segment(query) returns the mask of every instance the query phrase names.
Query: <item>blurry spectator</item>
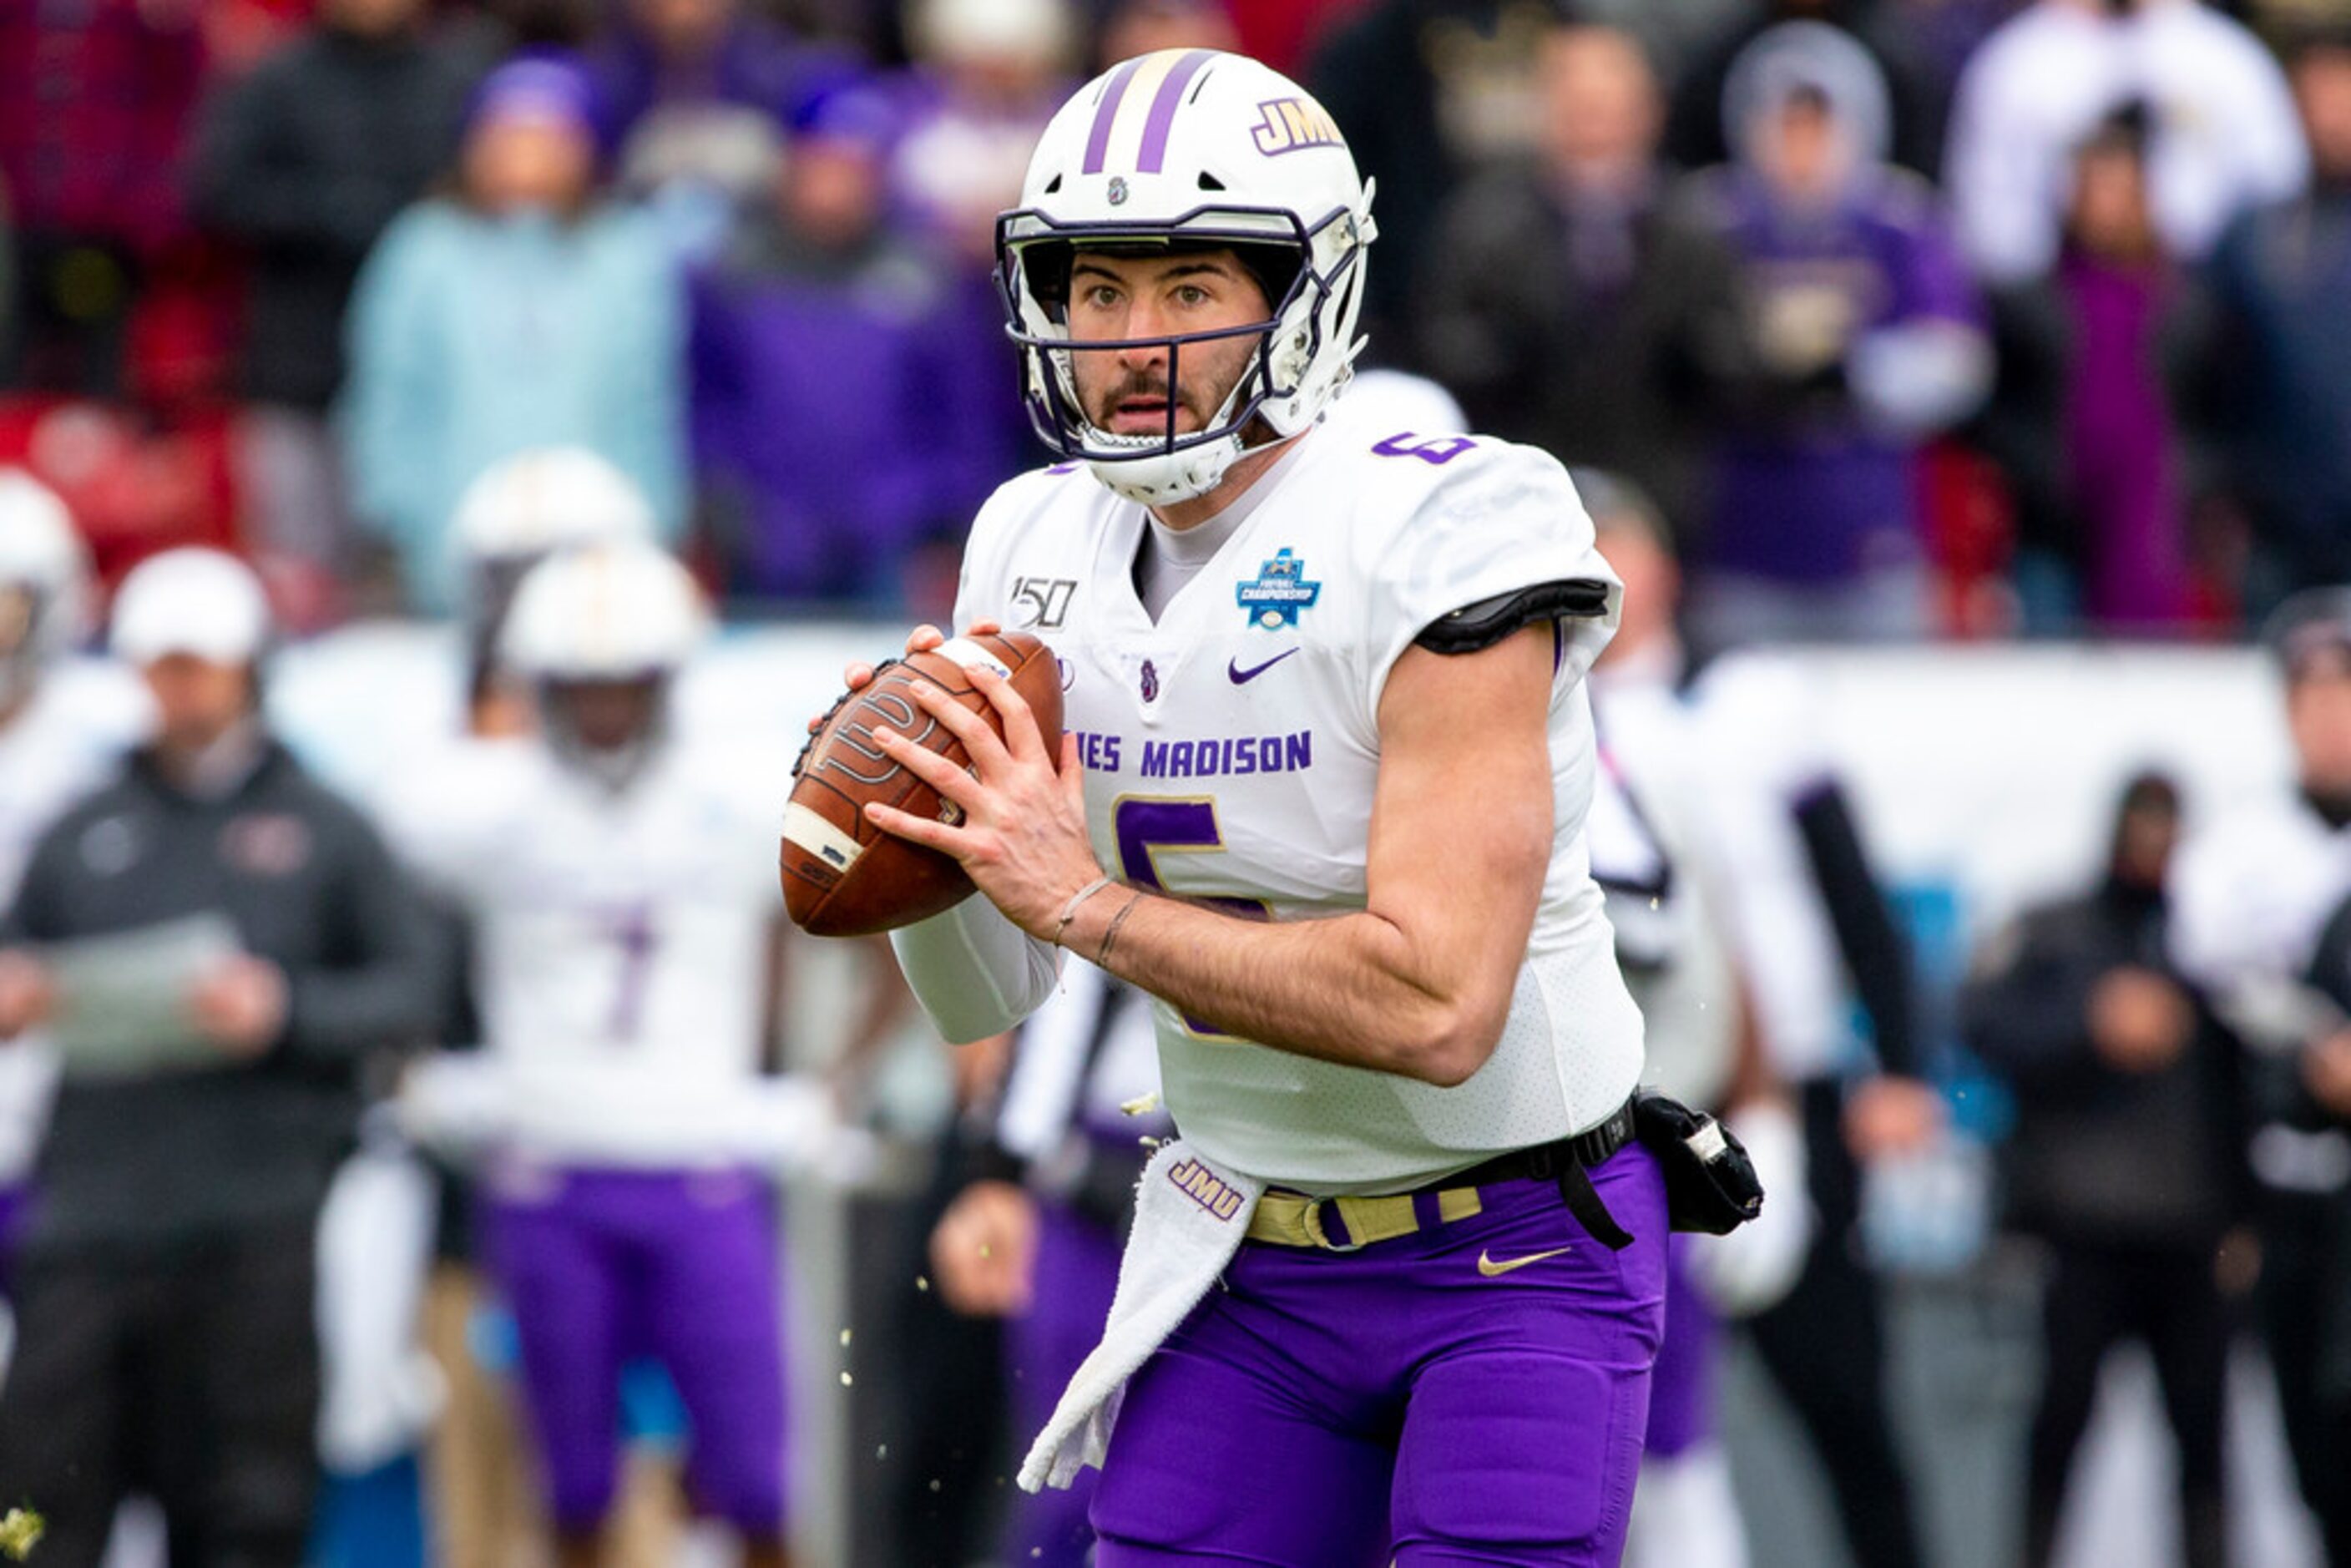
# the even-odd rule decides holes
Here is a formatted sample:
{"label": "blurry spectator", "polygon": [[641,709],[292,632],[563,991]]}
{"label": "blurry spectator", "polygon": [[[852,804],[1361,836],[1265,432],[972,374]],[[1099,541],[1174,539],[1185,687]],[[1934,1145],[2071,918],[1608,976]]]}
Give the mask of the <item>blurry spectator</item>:
{"label": "blurry spectator", "polygon": [[[272,740],[259,715],[258,674],[270,627],[258,580],[229,557],[193,549],[159,556],[134,572],[115,602],[114,651],[141,669],[158,712],[155,741],[41,837],[0,937],[0,1037],[55,1016],[68,1074],[41,1158],[16,1300],[17,1346],[0,1405],[0,1491],[39,1502],[49,1527],[42,1555],[62,1564],[96,1564],[123,1492],[150,1490],[163,1506],[174,1562],[299,1565],[312,1511],[319,1385],[314,1260],[319,1204],[354,1130],[360,1057],[415,1039],[430,1024],[434,970],[417,909],[371,829]],[[127,971],[155,990],[153,1003],[131,1004],[117,989]]]}
{"label": "blurry spectator", "polygon": [[452,601],[444,540],[459,494],[490,463],[528,447],[577,443],[610,459],[645,492],[666,532],[675,530],[684,511],[683,301],[658,225],[642,213],[604,204],[596,185],[592,96],[582,72],[566,58],[538,56],[501,66],[480,87],[464,141],[461,194],[418,204],[396,220],[361,271],[349,325],[350,375],[341,411],[356,511],[398,550],[412,601],[438,612]]}
{"label": "blurry spectator", "polygon": [[2245,608],[2255,620],[2300,588],[2351,581],[2351,446],[2341,435],[2351,416],[2351,341],[2333,327],[2345,308],[2344,277],[2351,264],[2351,27],[2303,35],[2290,55],[2292,81],[2315,167],[2312,186],[2294,199],[2249,214],[2224,235],[2206,273],[2217,340],[2205,352],[2194,403],[2209,416],[2227,497],[2243,510],[2251,532],[2252,558],[2245,565]]}
{"label": "blurry spectator", "polygon": [[2257,1300],[2300,1490],[2315,1515],[2329,1563],[2351,1563],[2351,594],[2333,589],[2301,594],[2278,611],[2266,637],[2283,674],[2285,718],[2294,751],[2297,789],[2246,802],[2184,843],[2169,890],[2172,958],[2247,1045],[2247,1095],[2253,1123],[2249,1149],[2261,1257]]}
{"label": "blurry spectator", "polygon": [[1067,76],[1077,61],[1078,33],[1069,0],[914,0],[907,16],[914,68],[890,168],[893,195],[918,228],[979,276],[994,266],[994,223],[998,212],[1019,205],[1020,188],[1039,136],[1067,91]]}
{"label": "blurry spectator", "polygon": [[465,96],[482,65],[467,46],[427,34],[423,0],[327,0],[309,32],[244,77],[216,89],[207,104],[190,172],[192,202],[200,222],[249,251],[241,392],[252,402],[242,441],[256,549],[282,565],[308,568],[335,584],[356,565],[341,473],[325,419],[343,380],[343,315],[361,264],[385,228],[454,158]]}
{"label": "blurry spectator", "polygon": [[2028,627],[2063,632],[2081,622],[2105,629],[2161,632],[2183,626],[2197,607],[2188,550],[2179,440],[2167,394],[2166,356],[2183,334],[2182,284],[2155,228],[2147,183],[2147,110],[2134,104],[2104,120],[2075,155],[2061,254],[2048,275],[1995,294],[1991,304],[2000,372],[1994,395],[1974,434],[2013,486],[2025,559],[2018,572]]}
{"label": "blurry spectator", "polygon": [[2144,101],[2155,111],[2149,151],[2149,191],[2158,227],[2173,255],[2200,259],[2231,217],[2249,207],[2291,195],[2305,183],[2308,162],[2283,79],[2265,47],[2241,24],[2195,0],[2038,0],[1991,36],[1970,62],[1958,86],[1943,174],[1962,252],[1980,278],[2009,285],[2040,275],[2056,260],[2073,155],[2106,115],[2126,102]]}
{"label": "blurry spectator", "polygon": [[1991,363],[1972,297],[1924,184],[1883,162],[1889,113],[1882,78],[1866,52],[1848,37],[1820,23],[1792,22],[1761,35],[1730,72],[1723,112],[1741,161],[1698,179],[1708,218],[1737,253],[1745,353],[1734,411],[1718,425],[1701,575],[1693,585],[1692,622],[1710,649],[1759,642],[1902,638],[1928,632],[1930,607],[1917,495],[1916,455],[1924,439],[1972,411],[1989,384]]}
{"label": "blurry spectator", "polygon": [[27,3],[0,6],[0,184],[5,184],[16,252],[6,382],[108,397],[120,391],[131,314],[167,249],[186,233],[179,182],[187,127],[204,63],[200,0],[80,0],[74,5]]}
{"label": "blurry spectator", "polygon": [[1941,152],[1941,110],[1931,73],[1910,58],[1908,36],[1913,19],[1889,0],[1765,0],[1764,4],[1743,7],[1677,72],[1663,141],[1667,155],[1684,168],[1702,168],[1730,160],[1735,151],[1720,114],[1725,89],[1734,63],[1754,39],[1784,21],[1813,20],[1849,35],[1871,55],[1887,81],[1890,115],[1889,161],[1932,179]]}
{"label": "blurry spectator", "polygon": [[[775,831],[765,762],[691,742],[678,735],[671,695],[707,626],[699,593],[682,566],[650,544],[590,545],[547,559],[517,590],[501,654],[532,685],[540,727],[533,737],[463,745],[396,785],[392,817],[402,846],[475,920],[486,1056],[435,1062],[441,1091],[411,1088],[411,1122],[425,1132],[474,1144],[484,1156],[483,1239],[517,1333],[527,1398],[565,1568],[598,1563],[616,1489],[623,1363],[649,1351],[664,1367],[690,1418],[686,1469],[695,1509],[733,1526],[749,1568],[782,1564],[788,1524],[780,1274],[768,1172],[813,1130],[808,1089],[797,1103],[765,1078],[769,981],[780,898],[767,856]],[[872,986],[854,1044],[862,1049],[893,1027],[897,987]]]}
{"label": "blurry spectator", "polygon": [[705,258],[721,240],[735,208],[761,195],[773,183],[781,156],[783,119],[826,78],[852,68],[845,58],[797,39],[775,21],[737,0],[629,0],[587,59],[622,190],[656,202],[666,232],[683,256]]}
{"label": "blurry spectator", "polygon": [[1737,352],[1738,330],[1731,257],[1720,239],[1666,198],[1671,174],[1657,162],[1658,88],[1638,40],[1611,26],[1561,26],[1544,34],[1537,59],[1543,120],[1538,162],[1500,166],[1467,186],[1443,210],[1422,297],[1420,363],[1462,399],[1476,429],[1541,446],[1567,462],[1602,465],[1630,476],[1660,501],[1682,538],[1694,528],[1708,390],[1724,377],[1723,357]]}
{"label": "blurry spectator", "polygon": [[2024,1563],[2032,1568],[2053,1562],[2074,1454],[2088,1425],[2106,1354],[2125,1338],[2143,1341],[2153,1358],[2179,1452],[2179,1495],[2187,1568],[2222,1568],[2229,1559],[2223,1471],[2224,1388],[2231,1326],[2217,1269],[2223,1235],[2240,1215],[2241,1150],[2232,1045],[2173,966],[2167,948],[2166,884],[2181,810],[2176,787],[2160,774],[2141,774],[2122,793],[2106,873],[2092,893],[2027,912],[1984,953],[1961,1004],[1966,1041],[2011,1084],[2020,1121],[2007,1156],[2009,1224],[2050,1244],[2052,1267],[2044,1306],[2045,1372],[2028,1455]]}
{"label": "blurry spectator", "polygon": [[1361,324],[1376,359],[1393,362],[1413,347],[1426,265],[1434,260],[1440,212],[1464,178],[1491,162],[1526,155],[1537,145],[1541,120],[1537,73],[1542,37],[1562,8],[1550,0],[1373,0],[1358,13],[1332,23],[1301,80],[1335,119],[1364,175],[1377,185],[1374,212],[1379,226],[1378,263],[1369,268]]}
{"label": "blurry spectator", "polygon": [[1210,48],[1231,52],[1241,48],[1232,16],[1221,0],[1117,0],[1104,12],[1096,35],[1095,58],[1098,69],[1105,69],[1125,59],[1165,49]]}
{"label": "blurry spectator", "polygon": [[694,285],[691,363],[696,454],[729,591],[791,601],[852,602],[896,611],[908,594],[907,557],[926,539],[958,537],[971,511],[1005,474],[987,462],[966,473],[970,411],[993,407],[1008,375],[985,382],[961,371],[950,312],[956,298],[939,267],[885,225],[883,158],[890,120],[873,94],[851,89],[824,96],[804,110],[770,207],[750,215],[718,265]]}
{"label": "blurry spectator", "polygon": [[[1155,1141],[1173,1134],[1172,1122],[1157,1105],[1158,1067],[1149,998],[1085,962],[1071,962],[1060,990],[1017,1034],[1011,1068],[973,1177],[947,1209],[930,1239],[931,1265],[947,1304],[963,1314],[1006,1317],[1012,1388],[1012,1452],[1018,1456],[1045,1425],[1076,1370],[1100,1337],[1117,1282],[1120,1259],[1133,1219],[1134,1191]],[[1088,1471],[1071,1487],[1015,1498],[999,1551],[1007,1563],[1085,1568],[1095,1538],[1087,1520],[1096,1474]]]}

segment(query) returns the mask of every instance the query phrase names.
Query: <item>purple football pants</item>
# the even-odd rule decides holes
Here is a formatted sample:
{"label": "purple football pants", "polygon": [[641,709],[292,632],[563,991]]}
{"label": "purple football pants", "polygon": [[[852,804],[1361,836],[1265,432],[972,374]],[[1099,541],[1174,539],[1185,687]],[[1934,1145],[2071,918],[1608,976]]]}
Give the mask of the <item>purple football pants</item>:
{"label": "purple football pants", "polygon": [[1647,1421],[1651,1370],[1663,1330],[1667,1225],[1662,1179],[1649,1153],[1634,1145],[1591,1174],[1604,1203],[1635,1242],[1615,1253],[1586,1236],[1552,1184],[1525,1179],[1482,1187],[1480,1214],[1343,1254],[1246,1242],[1217,1289],[1131,1381],[1095,1496],[1100,1568],[1201,1563],[1301,1568],[1444,1568],[1525,1564],[1614,1565],[1619,1562]]}
{"label": "purple football pants", "polygon": [[1687,1235],[1673,1236],[1667,1272],[1665,1332],[1653,1373],[1646,1450],[1663,1459],[1677,1457],[1710,1437],[1712,1431],[1712,1367],[1719,1328],[1715,1314],[1691,1274],[1687,1255],[1698,1239]]}
{"label": "purple football pants", "polygon": [[614,1497],[620,1431],[620,1379],[624,1362],[650,1354],[666,1368],[691,1422],[686,1479],[696,1507],[752,1535],[774,1536],[786,1521],[785,1391],[778,1247],[768,1189],[756,1175],[741,1171],[687,1173],[601,1170],[551,1174],[546,1195],[502,1192],[485,1207],[489,1258],[517,1328],[529,1411],[546,1469],[551,1515],[562,1530],[589,1531],[603,1522]]}

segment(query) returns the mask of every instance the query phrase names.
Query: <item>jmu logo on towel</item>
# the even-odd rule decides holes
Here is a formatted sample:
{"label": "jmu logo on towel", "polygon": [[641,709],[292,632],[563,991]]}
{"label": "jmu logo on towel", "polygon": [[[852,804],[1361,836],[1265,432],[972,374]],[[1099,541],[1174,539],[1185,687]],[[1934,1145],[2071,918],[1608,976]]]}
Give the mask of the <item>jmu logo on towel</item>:
{"label": "jmu logo on towel", "polygon": [[1178,1189],[1220,1220],[1231,1220],[1238,1211],[1244,1201],[1244,1196],[1196,1160],[1185,1159],[1168,1168],[1167,1177]]}

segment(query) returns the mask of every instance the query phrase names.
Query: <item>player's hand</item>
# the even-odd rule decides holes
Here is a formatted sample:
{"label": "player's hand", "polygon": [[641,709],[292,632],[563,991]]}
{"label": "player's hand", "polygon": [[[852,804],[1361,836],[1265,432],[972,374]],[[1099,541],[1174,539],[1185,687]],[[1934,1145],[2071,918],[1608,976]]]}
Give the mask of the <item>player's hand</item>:
{"label": "player's hand", "polygon": [[[932,651],[947,641],[947,635],[933,625],[925,623],[916,626],[908,635],[904,651],[908,654]],[[844,686],[852,695],[871,684],[876,674],[874,665],[861,661],[850,663],[844,669]],[[992,620],[983,619],[973,622],[967,634],[979,635],[993,634],[1002,630],[999,623]],[[820,730],[828,716],[820,715],[810,719],[807,727],[811,735]]]}
{"label": "player's hand", "polygon": [[2126,965],[2106,972],[2094,987],[2087,1006],[2087,1023],[2093,1047],[2107,1064],[2125,1072],[2144,1073],[2158,1071],[2177,1060],[2193,1038],[2196,1021],[2193,1004],[2179,986],[2158,972]]}
{"label": "player's hand", "polygon": [[947,1208],[932,1233],[929,1250],[933,1273],[950,1309],[968,1316],[1017,1316],[1027,1312],[1033,1298],[1037,1218],[1034,1201],[1024,1189],[1007,1181],[985,1180],[967,1187]]}
{"label": "player's hand", "polygon": [[2336,1116],[2351,1122],[2351,1030],[2345,1030],[2306,1045],[2301,1057],[2301,1071],[2306,1088],[2319,1103]]}
{"label": "player's hand", "polygon": [[287,976],[275,963],[243,954],[225,961],[197,982],[188,998],[194,1026],[227,1055],[243,1061],[257,1057],[276,1041],[285,1024],[288,1003]]}
{"label": "player's hand", "polygon": [[968,771],[883,725],[872,729],[873,742],[959,810],[960,818],[954,825],[869,801],[868,817],[885,831],[949,855],[962,864],[978,889],[1029,935],[1050,941],[1058,935],[1058,914],[1071,896],[1102,875],[1087,831],[1082,777],[1074,735],[1063,735],[1058,758],[1049,750],[1032,711],[1009,682],[983,665],[973,665],[968,676],[997,711],[1004,730],[1000,738],[993,726],[932,684],[916,679],[907,689],[915,701],[960,741],[972,765]]}
{"label": "player's hand", "polygon": [[48,1018],[55,1002],[54,988],[46,967],[28,954],[18,951],[0,951],[0,1040],[10,1040]]}
{"label": "player's hand", "polygon": [[1855,1086],[1846,1100],[1844,1123],[1846,1140],[1856,1159],[1865,1162],[1921,1150],[1938,1134],[1946,1119],[1943,1097],[1931,1085],[1916,1079],[1884,1073]]}

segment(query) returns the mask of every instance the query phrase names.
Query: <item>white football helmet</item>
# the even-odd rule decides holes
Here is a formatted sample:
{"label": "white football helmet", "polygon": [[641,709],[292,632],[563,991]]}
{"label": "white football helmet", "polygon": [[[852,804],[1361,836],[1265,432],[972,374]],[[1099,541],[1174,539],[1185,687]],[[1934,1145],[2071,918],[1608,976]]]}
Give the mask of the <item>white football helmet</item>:
{"label": "white football helmet", "polygon": [[[1023,350],[1023,396],[1039,435],[1059,458],[1083,460],[1113,492],[1146,505],[1168,505],[1208,492],[1243,450],[1243,429],[1259,418],[1280,438],[1306,431],[1345,382],[1361,343],[1353,333],[1362,301],[1365,249],[1374,235],[1370,194],[1334,121],[1301,87],[1254,59],[1210,49],[1165,50],[1125,61],[1081,89],[1047,126],[1029,167],[1019,206],[998,220],[998,278],[1014,340]],[[1092,423],[1076,392],[1067,313],[1071,256],[1085,246],[1234,246],[1250,258],[1273,253],[1276,268],[1257,267],[1274,306],[1268,320],[1214,332],[1088,345],[1091,350],[1165,344],[1171,386],[1180,382],[1183,346],[1212,339],[1258,337],[1258,351],[1216,416],[1200,432],[1178,433],[1173,395],[1165,434],[1118,435]]]}
{"label": "white football helmet", "polygon": [[45,486],[20,469],[0,469],[0,705],[13,704],[31,685],[44,662],[70,647],[84,632],[90,571],[88,549],[65,504]]}
{"label": "white football helmet", "polygon": [[657,531],[653,511],[637,486],[611,462],[582,446],[556,446],[526,451],[498,463],[477,476],[461,495],[452,520],[452,542],[466,561],[539,557],[562,547],[607,540],[651,540]]}
{"label": "white football helmet", "polygon": [[[611,542],[559,551],[530,570],[516,593],[499,645],[503,663],[537,686],[545,731],[558,756],[618,788],[631,779],[656,748],[665,728],[668,686],[706,634],[709,622],[701,593],[685,568],[660,548],[643,542]],[[570,687],[634,685],[647,687],[643,719],[618,734],[584,719]]]}

